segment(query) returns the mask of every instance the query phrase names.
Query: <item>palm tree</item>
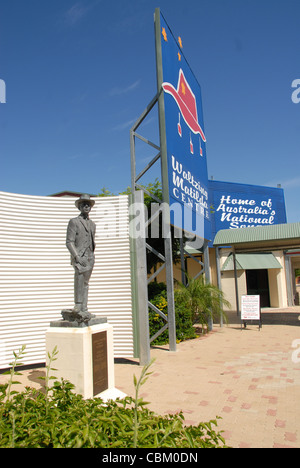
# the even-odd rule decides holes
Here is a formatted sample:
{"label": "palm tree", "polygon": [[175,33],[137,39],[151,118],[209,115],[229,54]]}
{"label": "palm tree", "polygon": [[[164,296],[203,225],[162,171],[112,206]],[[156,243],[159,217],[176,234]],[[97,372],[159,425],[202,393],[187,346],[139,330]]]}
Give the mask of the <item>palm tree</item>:
{"label": "palm tree", "polygon": [[231,308],[230,303],[225,299],[224,294],[220,289],[205,280],[203,276],[195,279],[189,278],[187,274],[188,282],[187,286],[181,283],[178,283],[180,288],[175,291],[175,299],[176,301],[185,303],[191,310],[193,323],[200,323],[202,326],[202,334],[204,325],[208,327],[211,320],[214,321],[222,317],[227,324],[227,317],[223,309],[224,306]]}

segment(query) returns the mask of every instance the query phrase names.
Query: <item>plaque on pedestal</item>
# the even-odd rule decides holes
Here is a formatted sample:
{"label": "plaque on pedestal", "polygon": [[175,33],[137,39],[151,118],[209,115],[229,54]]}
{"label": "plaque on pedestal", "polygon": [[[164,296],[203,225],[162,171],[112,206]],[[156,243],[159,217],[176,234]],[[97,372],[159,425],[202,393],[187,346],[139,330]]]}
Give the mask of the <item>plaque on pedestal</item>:
{"label": "plaque on pedestal", "polygon": [[58,381],[62,378],[71,382],[75,387],[75,392],[83,395],[84,399],[99,397],[106,401],[110,399],[121,398],[127,396],[115,388],[114,377],[113,327],[111,324],[105,323],[81,327],[61,326],[52,326],[47,329],[46,334],[46,355],[51,354],[56,345],[58,353],[55,363],[55,376]]}
{"label": "plaque on pedestal", "polygon": [[107,331],[95,333],[92,336],[92,354],[93,376],[93,394],[96,395],[108,389],[108,373],[107,350]]}

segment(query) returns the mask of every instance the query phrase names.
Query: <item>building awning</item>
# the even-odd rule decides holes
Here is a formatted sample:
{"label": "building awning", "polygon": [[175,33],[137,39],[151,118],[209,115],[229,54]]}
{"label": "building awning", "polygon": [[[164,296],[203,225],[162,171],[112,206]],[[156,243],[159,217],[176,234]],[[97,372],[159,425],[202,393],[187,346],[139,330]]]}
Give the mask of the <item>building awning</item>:
{"label": "building awning", "polygon": [[229,246],[236,246],[236,249],[257,248],[269,248],[270,250],[279,249],[277,250],[299,248],[300,246],[300,222],[296,223],[292,223],[264,226],[235,229],[220,230],[216,235],[213,243],[214,247]]}
{"label": "building awning", "polygon": [[[242,270],[265,269],[272,269],[276,268],[278,269],[283,268],[279,262],[272,253],[236,253],[236,266],[237,270]],[[224,271],[229,271],[234,270],[233,254],[231,253],[226,260],[221,270]]]}

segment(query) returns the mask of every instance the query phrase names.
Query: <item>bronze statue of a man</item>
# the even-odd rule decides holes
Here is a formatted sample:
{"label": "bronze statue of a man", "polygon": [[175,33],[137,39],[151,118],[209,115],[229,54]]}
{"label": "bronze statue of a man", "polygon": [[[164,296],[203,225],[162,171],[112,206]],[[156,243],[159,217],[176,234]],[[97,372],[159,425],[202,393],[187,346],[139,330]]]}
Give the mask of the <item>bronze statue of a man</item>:
{"label": "bronze statue of a man", "polygon": [[83,321],[87,321],[96,316],[89,313],[87,308],[88,298],[89,281],[91,276],[94,265],[95,236],[96,226],[94,222],[89,217],[90,212],[95,203],[88,194],[83,194],[75,203],[76,207],[80,210],[81,214],[77,217],[70,220],[68,224],[66,240],[66,245],[71,255],[71,263],[74,268],[74,307],[66,317],[62,312],[64,319]]}

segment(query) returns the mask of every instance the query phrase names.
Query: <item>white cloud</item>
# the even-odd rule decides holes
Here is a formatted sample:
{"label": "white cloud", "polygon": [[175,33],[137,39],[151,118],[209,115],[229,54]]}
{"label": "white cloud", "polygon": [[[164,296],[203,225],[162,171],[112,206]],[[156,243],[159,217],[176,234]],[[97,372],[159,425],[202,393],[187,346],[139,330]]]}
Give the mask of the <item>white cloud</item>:
{"label": "white cloud", "polygon": [[76,25],[77,23],[81,21],[81,19],[87,15],[89,11],[93,9],[101,0],[96,0],[96,1],[88,5],[84,4],[84,2],[80,1],[77,2],[70,8],[64,13],[64,21],[67,25],[72,26]]}
{"label": "white cloud", "polygon": [[117,125],[112,128],[112,130],[117,131],[122,131],[128,129],[130,129],[134,123],[135,123],[137,119],[133,119],[126,121]]}
{"label": "white cloud", "polygon": [[281,182],[281,184],[283,187],[284,188],[300,188],[300,176],[296,176],[298,177],[294,177]]}
{"label": "white cloud", "polygon": [[125,87],[118,87],[112,88],[110,92],[109,93],[110,96],[114,96],[123,95],[133,91],[134,90],[139,86],[141,80],[138,80],[136,81],[130,85]]}
{"label": "white cloud", "polygon": [[280,184],[283,189],[287,189],[300,188],[300,176],[295,176],[297,177],[293,177],[283,180],[285,179],[280,179],[280,177],[278,177],[278,180],[274,181],[276,180],[269,181],[264,185],[268,186],[275,187],[278,185],[276,184]]}
{"label": "white cloud", "polygon": [[65,12],[64,18],[66,23],[73,26],[74,25],[83,18],[87,12],[88,8],[77,2],[70,9]]}

